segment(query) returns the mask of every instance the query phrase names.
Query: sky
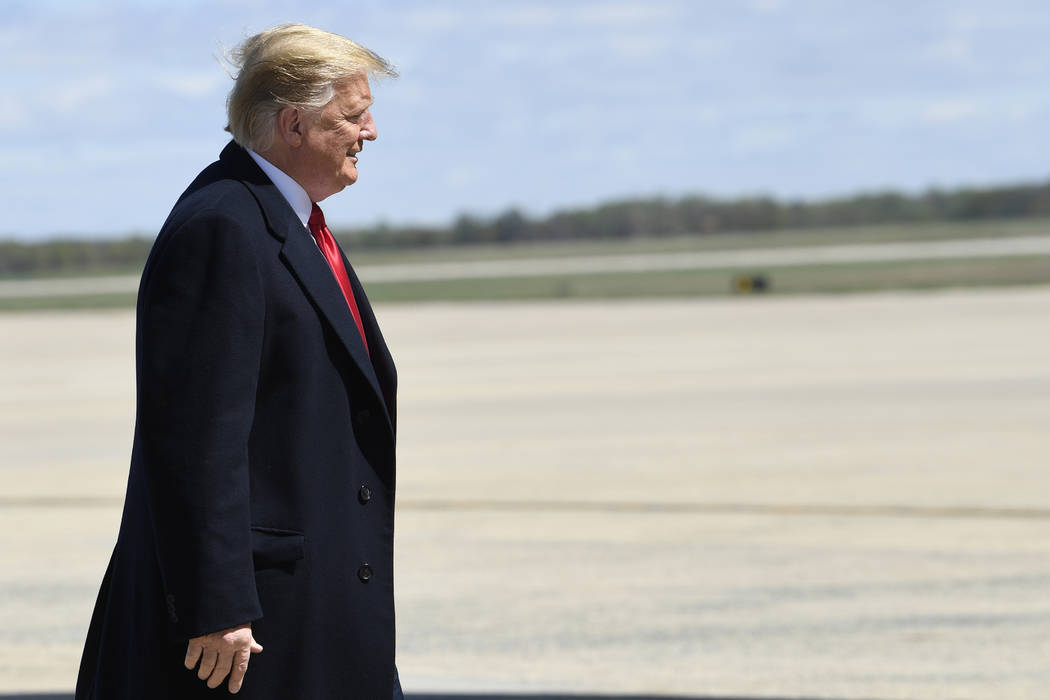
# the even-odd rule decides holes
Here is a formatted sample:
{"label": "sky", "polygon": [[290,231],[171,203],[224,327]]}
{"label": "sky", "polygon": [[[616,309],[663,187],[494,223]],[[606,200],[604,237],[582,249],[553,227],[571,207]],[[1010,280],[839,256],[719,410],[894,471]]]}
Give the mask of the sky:
{"label": "sky", "polygon": [[80,2],[53,0],[0,0],[0,49],[6,57],[0,115],[0,238],[36,240],[59,236],[155,235],[185,185],[225,146],[225,97],[232,83],[219,58],[249,35],[276,24],[299,21],[345,35],[374,50],[396,65],[402,77],[373,85],[379,140],[364,147],[357,184],[325,201],[326,218],[333,228],[389,224],[446,224],[463,212],[486,216],[514,207],[533,216],[625,197],[703,194],[727,197],[761,194],[806,199],[891,188],[905,191],[1050,179],[1050,41],[1050,18],[1044,0],[665,0],[491,0],[370,0],[311,2],[255,0]]}

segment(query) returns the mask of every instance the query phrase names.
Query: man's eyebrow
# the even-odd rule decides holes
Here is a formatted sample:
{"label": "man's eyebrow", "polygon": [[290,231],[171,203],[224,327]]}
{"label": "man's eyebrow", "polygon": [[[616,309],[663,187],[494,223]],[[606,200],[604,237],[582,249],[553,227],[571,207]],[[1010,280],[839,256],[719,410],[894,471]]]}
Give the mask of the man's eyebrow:
{"label": "man's eyebrow", "polygon": [[375,100],[370,100],[362,106],[357,106],[351,109],[347,109],[343,111],[344,117],[356,117],[361,115],[370,108],[374,101]]}

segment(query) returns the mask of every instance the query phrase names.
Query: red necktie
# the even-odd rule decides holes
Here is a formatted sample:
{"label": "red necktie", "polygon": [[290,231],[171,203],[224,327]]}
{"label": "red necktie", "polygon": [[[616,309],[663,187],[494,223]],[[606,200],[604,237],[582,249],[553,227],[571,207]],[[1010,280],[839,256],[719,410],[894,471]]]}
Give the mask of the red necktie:
{"label": "red necktie", "polygon": [[323,213],[318,205],[314,202],[309,220],[309,228],[328,263],[342,291],[366,349],[368,352],[368,345],[360,315],[344,264],[335,240],[325,222]]}

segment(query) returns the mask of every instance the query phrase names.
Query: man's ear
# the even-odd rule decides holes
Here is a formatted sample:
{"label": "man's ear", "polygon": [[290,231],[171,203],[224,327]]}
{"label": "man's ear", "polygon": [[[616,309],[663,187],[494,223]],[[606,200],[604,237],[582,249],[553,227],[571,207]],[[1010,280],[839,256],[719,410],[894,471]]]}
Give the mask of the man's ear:
{"label": "man's ear", "polygon": [[277,127],[278,135],[289,147],[296,148],[302,144],[303,138],[303,114],[300,110],[293,107],[284,107],[277,115]]}

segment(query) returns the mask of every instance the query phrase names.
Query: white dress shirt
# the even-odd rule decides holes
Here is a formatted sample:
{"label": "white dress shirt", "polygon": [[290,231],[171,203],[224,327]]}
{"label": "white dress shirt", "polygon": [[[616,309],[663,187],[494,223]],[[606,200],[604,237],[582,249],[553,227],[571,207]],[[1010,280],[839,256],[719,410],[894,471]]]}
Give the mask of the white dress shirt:
{"label": "white dress shirt", "polygon": [[309,233],[309,220],[312,210],[313,203],[304,188],[292,178],[260,155],[251,149],[246,149],[247,152],[274,184],[290,205]]}

